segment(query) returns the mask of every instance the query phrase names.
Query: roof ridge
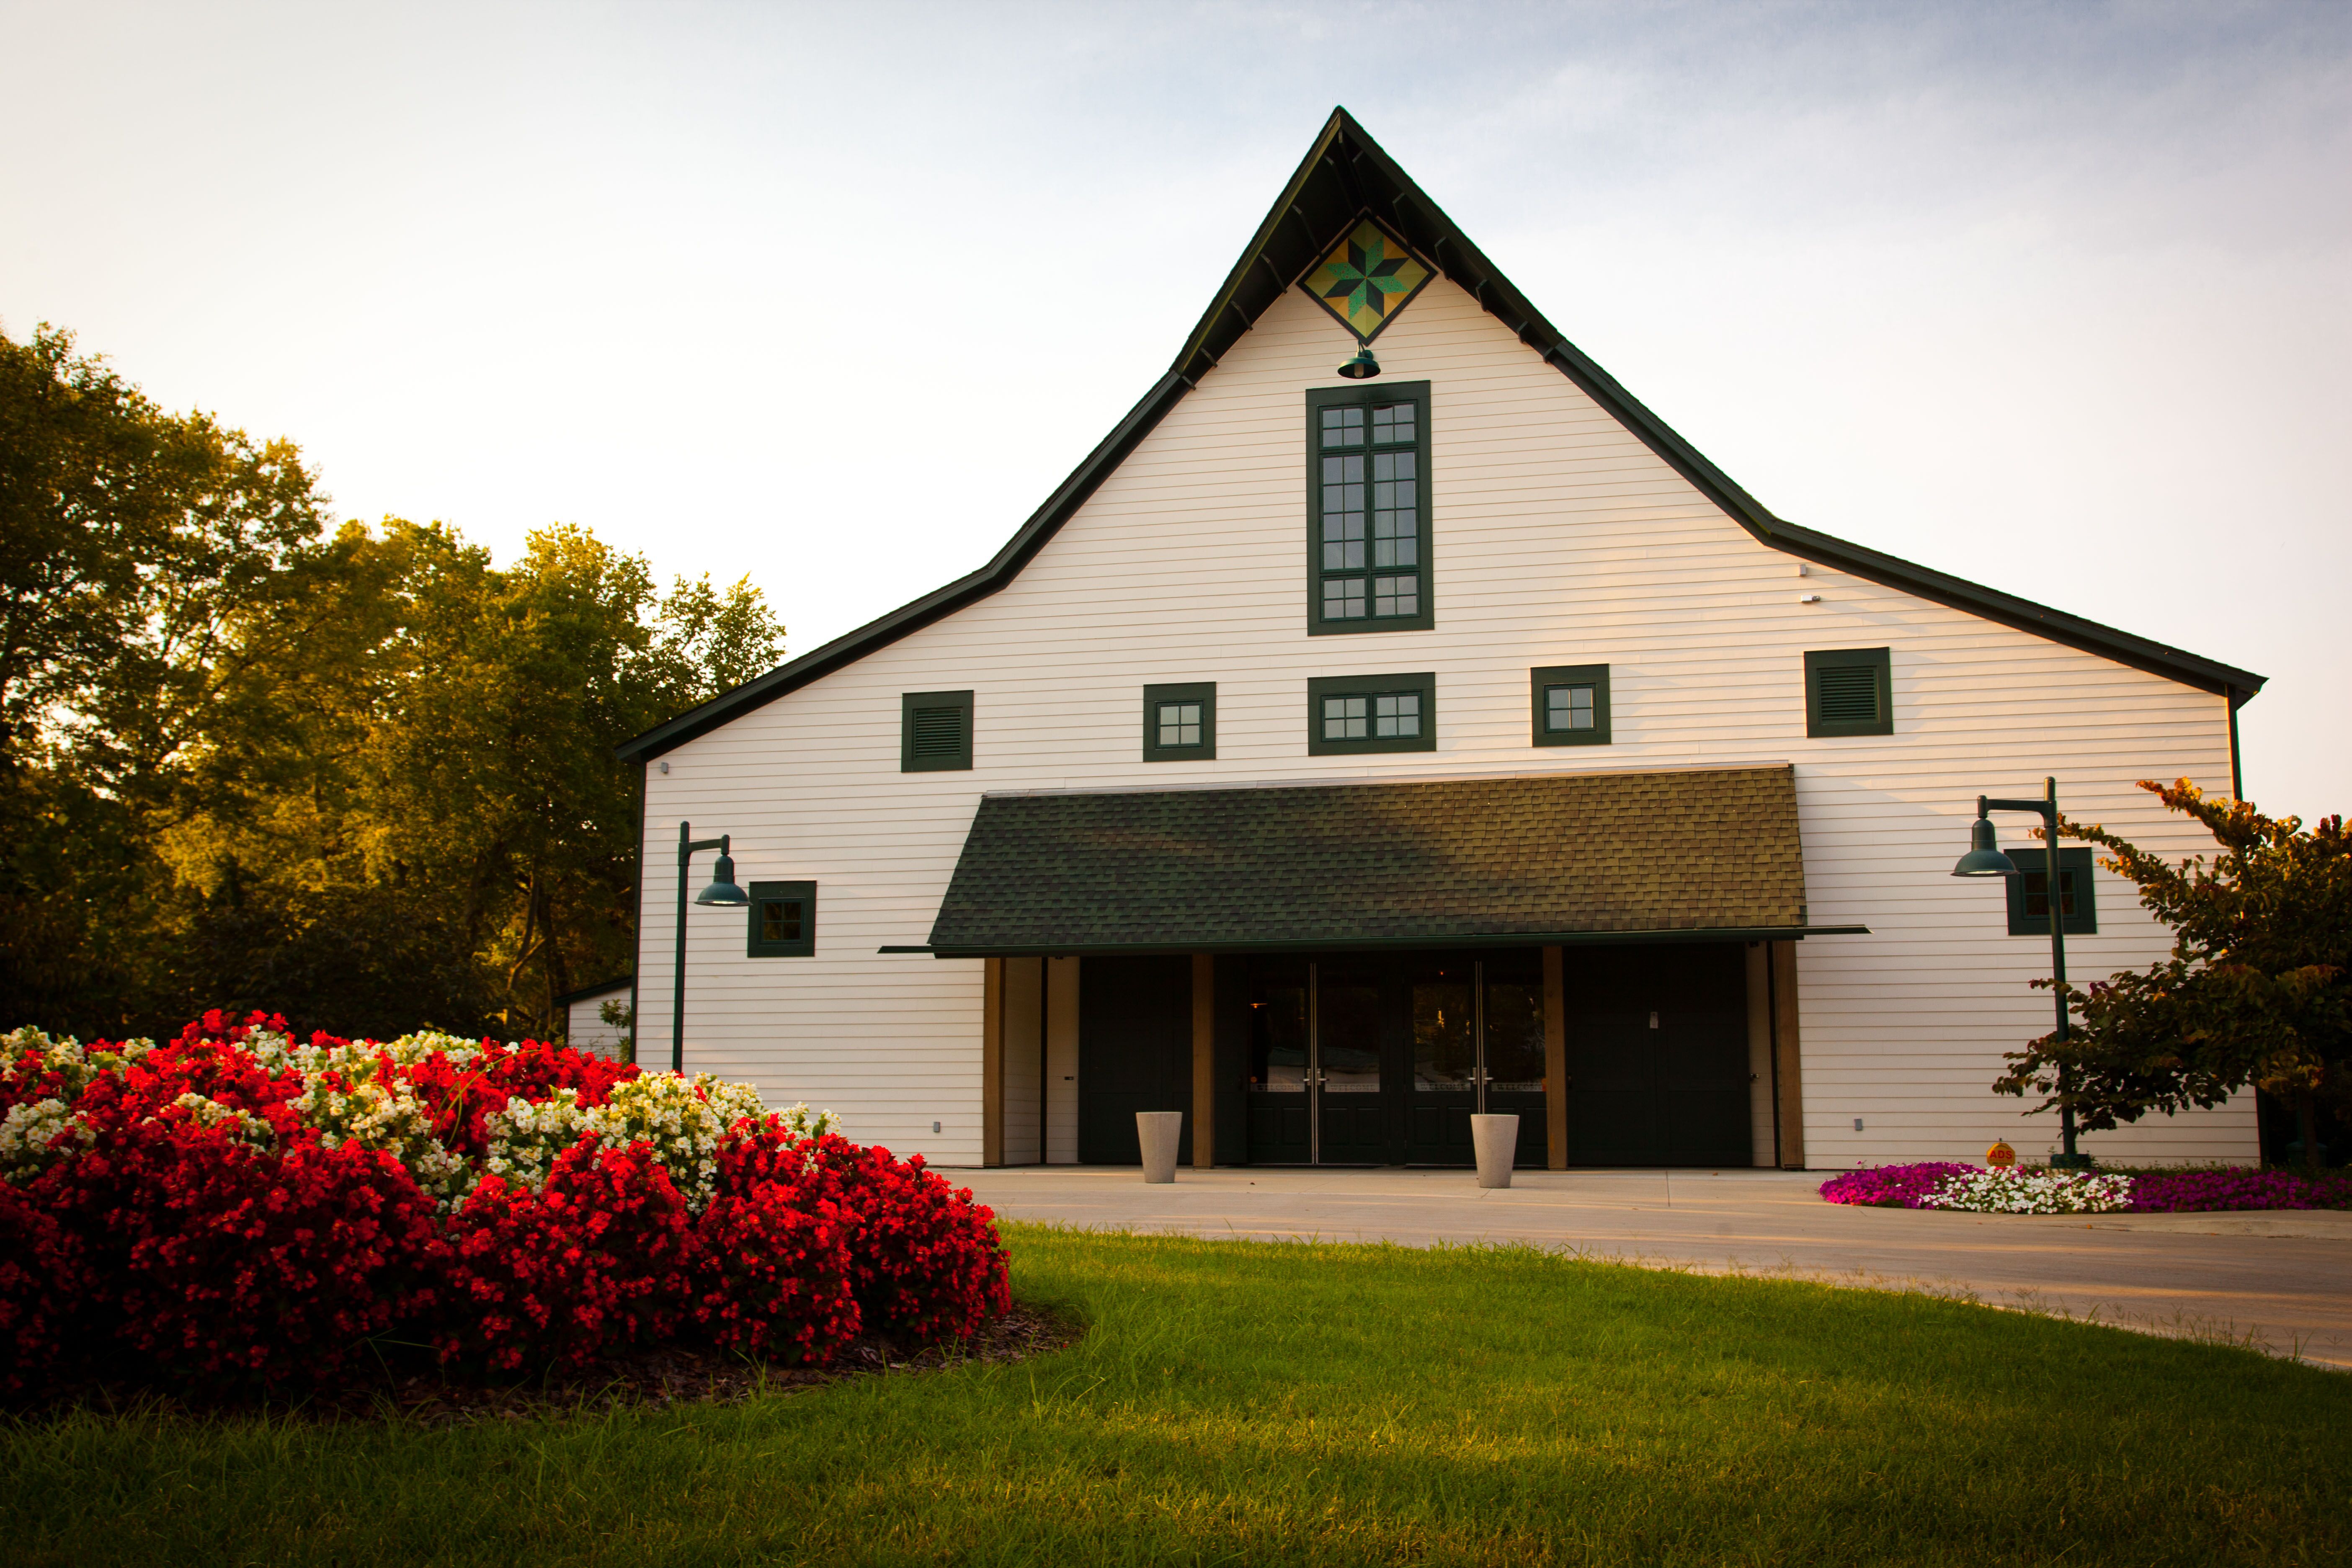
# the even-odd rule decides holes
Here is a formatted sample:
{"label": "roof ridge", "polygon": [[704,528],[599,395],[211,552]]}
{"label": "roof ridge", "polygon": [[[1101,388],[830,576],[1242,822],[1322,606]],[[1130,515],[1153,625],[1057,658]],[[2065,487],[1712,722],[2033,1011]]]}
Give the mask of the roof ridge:
{"label": "roof ridge", "polygon": [[1125,458],[1305,271],[1339,226],[1368,210],[1377,214],[1414,248],[1762,544],[2227,698],[2232,712],[2267,682],[2261,675],[1788,522],[1770,512],[1555,328],[1341,105],[1335,108],[1166,373],[1025,521],[986,565],[618,745],[616,756],[647,761],[1003,588]]}

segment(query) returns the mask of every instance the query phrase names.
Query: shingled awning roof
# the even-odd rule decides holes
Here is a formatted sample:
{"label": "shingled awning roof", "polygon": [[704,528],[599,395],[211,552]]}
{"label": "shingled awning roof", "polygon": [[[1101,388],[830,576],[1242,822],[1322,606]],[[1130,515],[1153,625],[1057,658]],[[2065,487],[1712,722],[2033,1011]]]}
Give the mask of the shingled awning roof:
{"label": "shingled awning roof", "polygon": [[980,804],[927,949],[941,957],[1146,951],[1255,951],[1350,946],[1788,939],[1831,930],[1808,926],[1792,768],[1777,767],[1242,788],[989,795]]}

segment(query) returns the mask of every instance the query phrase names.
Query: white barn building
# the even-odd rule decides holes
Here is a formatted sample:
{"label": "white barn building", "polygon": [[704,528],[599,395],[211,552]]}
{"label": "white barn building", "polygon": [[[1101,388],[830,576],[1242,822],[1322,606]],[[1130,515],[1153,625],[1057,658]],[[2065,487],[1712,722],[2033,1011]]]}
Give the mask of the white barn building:
{"label": "white barn building", "polygon": [[[2179,778],[2236,794],[2235,712],[2263,678],[1780,521],[1570,344],[1344,111],[1335,112],[1165,375],[984,568],[653,731],[622,750],[645,769],[635,1037],[648,1068],[670,1061],[679,832],[727,836],[751,909],[690,908],[683,1062],[843,1113],[851,1135],[949,1165],[1133,1161],[1135,1110],[1183,1110],[1192,1163],[1466,1163],[1472,1109],[1519,1110],[1523,1163],[1845,1166],[2053,1146],[2057,1123],[1990,1090],[2005,1054],[2051,1026],[2042,881],[1954,879],[1978,795],[2037,796],[2053,773],[2065,811],[2174,854],[2202,846],[2134,781]],[[2168,942],[2123,882],[2066,849],[2070,972],[2078,979],[2149,962]],[[2222,1107],[2084,1139],[2106,1161],[2255,1159],[2255,1108],[2245,1095]],[[2006,819],[2003,840],[2030,872],[2042,865],[2025,818]]]}

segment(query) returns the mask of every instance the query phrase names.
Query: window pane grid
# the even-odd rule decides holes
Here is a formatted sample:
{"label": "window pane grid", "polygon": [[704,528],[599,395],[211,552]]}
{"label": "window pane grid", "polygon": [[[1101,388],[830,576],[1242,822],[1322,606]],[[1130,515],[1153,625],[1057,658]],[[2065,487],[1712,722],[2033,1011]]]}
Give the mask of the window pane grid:
{"label": "window pane grid", "polygon": [[1160,703],[1158,712],[1158,744],[1162,747],[1197,746],[1202,743],[1202,706],[1198,702]]}
{"label": "window pane grid", "polygon": [[1424,614],[1421,597],[1422,530],[1419,408],[1413,402],[1324,407],[1318,412],[1318,530],[1314,540],[1320,618],[1324,623],[1418,618]]}
{"label": "window pane grid", "polygon": [[1416,691],[1328,697],[1323,700],[1323,738],[1331,741],[1378,739],[1413,739],[1422,735],[1422,695]]}
{"label": "window pane grid", "polygon": [[1590,731],[1595,726],[1595,689],[1591,686],[1556,686],[1547,689],[1547,727],[1555,731]]}
{"label": "window pane grid", "polygon": [[761,906],[761,940],[767,942],[795,942],[801,939],[803,932],[802,906],[800,900],[762,900]]}

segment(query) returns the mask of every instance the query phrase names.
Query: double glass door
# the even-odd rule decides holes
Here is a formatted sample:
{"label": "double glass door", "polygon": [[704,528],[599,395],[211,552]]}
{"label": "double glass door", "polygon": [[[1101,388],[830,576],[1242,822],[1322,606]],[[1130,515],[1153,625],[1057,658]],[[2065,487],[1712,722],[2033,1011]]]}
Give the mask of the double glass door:
{"label": "double glass door", "polygon": [[1543,1161],[1543,992],[1538,954],[1527,952],[1352,955],[1254,961],[1248,984],[1248,1157],[1253,1163],[1329,1164],[1473,1163],[1469,1115],[1482,1110],[1520,1113],[1522,1163]]}

